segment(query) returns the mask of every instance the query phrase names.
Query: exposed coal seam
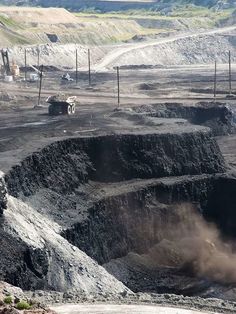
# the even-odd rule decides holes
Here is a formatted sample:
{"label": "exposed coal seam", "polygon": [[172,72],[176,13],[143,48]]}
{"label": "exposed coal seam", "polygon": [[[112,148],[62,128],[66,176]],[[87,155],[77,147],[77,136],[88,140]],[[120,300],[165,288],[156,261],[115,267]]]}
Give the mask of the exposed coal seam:
{"label": "exposed coal seam", "polygon": [[105,182],[114,182],[128,180],[136,178],[144,179],[174,176],[221,173],[225,172],[225,165],[224,160],[215,139],[207,132],[194,132],[196,133],[173,134],[155,134],[137,135],[133,134],[125,135],[102,136],[90,138],[75,138],[53,143],[40,151],[34,153],[22,161],[21,164],[14,167],[7,173],[5,177],[8,193],[16,197],[20,195],[29,196],[33,194],[40,188],[48,188],[61,193],[69,193],[78,186],[91,180]]}

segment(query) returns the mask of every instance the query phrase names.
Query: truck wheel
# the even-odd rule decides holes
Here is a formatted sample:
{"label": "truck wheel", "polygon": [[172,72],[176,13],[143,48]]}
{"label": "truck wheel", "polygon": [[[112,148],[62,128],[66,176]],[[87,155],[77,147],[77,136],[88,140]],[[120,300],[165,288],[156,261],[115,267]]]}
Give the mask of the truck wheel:
{"label": "truck wheel", "polygon": [[54,115],[55,114],[54,110],[53,105],[51,105],[48,107],[48,111],[49,115]]}
{"label": "truck wheel", "polygon": [[75,105],[72,105],[72,109],[71,107],[72,111],[72,114],[75,114]]}
{"label": "truck wheel", "polygon": [[72,107],[69,105],[68,104],[67,110],[67,114],[70,115],[72,114]]}

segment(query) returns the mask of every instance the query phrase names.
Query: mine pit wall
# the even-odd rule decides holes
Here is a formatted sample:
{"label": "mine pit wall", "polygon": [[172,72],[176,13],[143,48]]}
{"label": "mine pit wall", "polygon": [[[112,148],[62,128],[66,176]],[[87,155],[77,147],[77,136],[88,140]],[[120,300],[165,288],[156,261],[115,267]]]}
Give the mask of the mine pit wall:
{"label": "mine pit wall", "polygon": [[[211,131],[214,136],[231,134],[236,132],[236,115],[234,107],[231,110],[230,106],[225,103],[213,102],[205,103],[207,102],[201,102],[193,106],[185,106],[184,104],[176,103],[169,103],[153,105],[152,111],[148,114],[154,117],[173,118],[182,118],[188,120],[190,123],[210,127]],[[142,108],[138,108],[138,112],[140,109],[142,112]],[[145,106],[143,109],[145,110]]]}
{"label": "mine pit wall", "polygon": [[7,192],[5,181],[3,177],[3,175],[0,170],[0,217],[3,213],[4,209],[6,209],[7,204],[7,200],[6,196]]}
{"label": "mine pit wall", "polygon": [[187,178],[170,183],[157,183],[147,187],[134,191],[106,198],[99,202],[89,209],[89,214],[87,219],[81,223],[76,223],[62,233],[62,236],[66,238],[69,242],[78,247],[100,264],[104,264],[114,259],[126,256],[130,252],[134,252],[140,254],[146,253],[153,246],[165,238],[166,234],[163,233],[165,226],[168,222],[177,223],[179,218],[178,211],[187,204],[191,204],[195,210],[200,212],[207,220],[216,224],[222,235],[231,238],[236,238],[236,222],[235,218],[236,198],[235,192],[236,188],[236,179],[222,176],[206,175]]}
{"label": "mine pit wall", "polygon": [[215,180],[214,188],[208,196],[208,200],[206,205],[204,209],[204,214],[207,219],[214,221],[226,237],[233,238],[235,239],[236,235],[236,177],[220,177],[216,182]]}
{"label": "mine pit wall", "polygon": [[5,177],[8,193],[13,196],[17,197],[21,195],[28,196],[33,195],[39,188],[48,188],[60,193],[69,193],[81,184],[88,182],[88,180],[92,180],[104,182],[114,182],[139,178],[143,179],[173,176],[192,175],[220,173],[225,171],[225,165],[222,155],[216,142],[207,131],[199,132],[173,134],[152,134],[136,135],[132,134],[120,135],[102,136],[90,138],[74,138],[54,143],[35,153],[23,160],[21,164],[12,168]]}
{"label": "mine pit wall", "polygon": [[[205,201],[212,186],[211,174],[219,173],[226,171],[223,158],[215,141],[206,131],[180,134],[113,135],[90,138],[73,138],[54,143],[24,159],[21,164],[14,167],[4,176],[9,195],[20,198],[32,195],[42,188],[48,188],[60,194],[70,194],[79,186],[91,180],[102,181],[120,181],[138,178],[144,179],[167,176],[181,176],[185,174],[197,175],[184,182],[168,186],[162,184],[117,196],[108,197],[95,204],[89,211],[89,218],[85,223],[80,225],[76,224],[65,230],[63,236],[100,262],[101,264],[119,256],[123,256],[132,249],[142,253],[160,238],[155,232],[160,222],[159,218],[162,213],[162,207],[158,206],[159,202],[170,204],[174,202],[185,200],[194,201]],[[8,234],[4,233],[4,214],[0,219],[0,238],[4,240],[1,253],[0,278],[25,289],[44,289],[49,284],[45,281],[47,270],[48,260],[44,250],[35,252],[24,243],[19,240],[8,238]],[[203,173],[208,173],[198,180],[192,179]],[[15,262],[9,264],[9,260]]]}
{"label": "mine pit wall", "polygon": [[[184,202],[197,203],[204,203],[214,185],[214,178],[211,176],[200,176],[196,179],[189,178],[172,184],[165,184],[161,183],[135,191],[125,193],[120,195],[109,197],[99,202],[89,209],[89,215],[86,221],[74,225],[62,234],[69,242],[78,247],[101,264],[107,263],[112,259],[118,258],[126,255],[130,252],[145,253],[148,249],[161,240],[163,236],[160,232],[163,228],[163,223],[168,220],[175,218],[175,212],[176,208],[173,204],[180,204]],[[168,207],[171,205],[173,208]]]}

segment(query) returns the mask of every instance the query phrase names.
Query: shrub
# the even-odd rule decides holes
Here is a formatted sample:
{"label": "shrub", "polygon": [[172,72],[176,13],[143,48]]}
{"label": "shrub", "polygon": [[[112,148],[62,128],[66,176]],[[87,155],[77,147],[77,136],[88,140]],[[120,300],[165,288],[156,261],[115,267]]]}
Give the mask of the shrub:
{"label": "shrub", "polygon": [[30,309],[30,305],[25,301],[21,301],[16,304],[16,308],[19,310],[26,310]]}
{"label": "shrub", "polygon": [[13,302],[13,298],[10,296],[6,296],[3,301],[4,301],[5,304],[12,304]]}

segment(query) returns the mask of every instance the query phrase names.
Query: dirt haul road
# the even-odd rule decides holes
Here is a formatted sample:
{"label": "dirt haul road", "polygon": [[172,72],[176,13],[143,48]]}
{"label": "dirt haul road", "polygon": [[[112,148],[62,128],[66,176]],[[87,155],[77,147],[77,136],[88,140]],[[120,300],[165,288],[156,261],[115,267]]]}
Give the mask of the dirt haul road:
{"label": "dirt haul road", "polygon": [[235,26],[230,26],[232,27],[228,27],[206,31],[199,32],[191,34],[179,35],[170,38],[158,40],[155,41],[135,44],[125,45],[120,46],[120,48],[118,47],[110,52],[98,63],[93,67],[98,71],[103,71],[109,68],[113,67],[115,61],[122,56],[130,52],[132,52],[136,50],[143,49],[148,47],[157,46],[161,44],[164,44],[174,42],[178,40],[191,38],[195,38],[199,36],[204,36],[209,35],[228,33],[235,30],[236,28]]}
{"label": "dirt haul road", "polygon": [[106,304],[90,305],[78,304],[76,305],[64,305],[52,308],[59,314],[98,314],[106,314],[104,313],[113,314],[121,314],[119,313],[126,314],[209,314],[214,312],[201,312],[193,310],[182,309],[178,308],[162,307],[157,306],[139,305],[112,305]]}

